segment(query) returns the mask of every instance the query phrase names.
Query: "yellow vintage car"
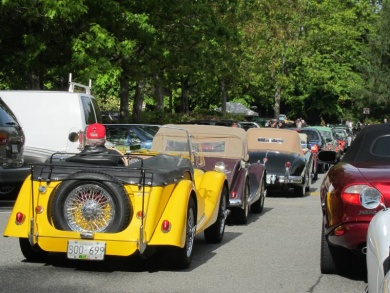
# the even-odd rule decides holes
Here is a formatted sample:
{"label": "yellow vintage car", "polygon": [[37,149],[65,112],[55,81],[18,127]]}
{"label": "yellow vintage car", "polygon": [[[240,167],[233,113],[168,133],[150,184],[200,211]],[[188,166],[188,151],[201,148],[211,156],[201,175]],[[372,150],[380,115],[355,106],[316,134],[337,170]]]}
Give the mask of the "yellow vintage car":
{"label": "yellow vintage car", "polygon": [[53,154],[47,162],[31,165],[31,173],[25,181],[18,196],[4,232],[5,237],[19,237],[21,251],[26,259],[32,261],[44,261],[49,252],[65,253],[69,259],[86,260],[104,260],[106,256],[129,256],[137,254],[145,258],[162,248],[170,257],[169,262],[179,269],[189,268],[192,258],[195,235],[204,232],[205,241],[212,243],[221,243],[224,234],[229,192],[226,176],[218,166],[213,171],[204,171],[201,167],[203,161],[200,153],[196,152],[192,145],[190,132],[173,127],[164,129],[165,142],[173,142],[177,132],[185,132],[187,137],[186,151],[172,153],[160,142],[151,149],[123,155],[124,164],[118,165],[117,161],[103,155],[95,156],[80,156],[71,162],[63,160],[64,154]]}

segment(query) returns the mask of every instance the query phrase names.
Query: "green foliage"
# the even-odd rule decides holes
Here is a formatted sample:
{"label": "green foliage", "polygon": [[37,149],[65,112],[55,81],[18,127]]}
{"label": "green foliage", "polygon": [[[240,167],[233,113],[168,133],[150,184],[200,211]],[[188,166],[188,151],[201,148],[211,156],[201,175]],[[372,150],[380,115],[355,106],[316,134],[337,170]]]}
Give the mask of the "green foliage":
{"label": "green foliage", "polygon": [[[320,113],[328,121],[338,121],[343,118],[362,119],[362,107],[370,107],[379,120],[389,112],[390,100],[390,38],[387,31],[390,24],[389,1],[325,0],[236,0],[230,1],[154,0],[134,1],[104,0],[100,1],[84,0],[2,0],[0,7],[0,89],[67,89],[68,74],[72,72],[75,82],[86,83],[92,78],[92,89],[102,109],[111,111],[128,110],[135,122],[141,114],[143,120],[153,123],[172,122],[213,116],[212,109],[221,106],[224,100],[240,102],[248,107],[256,105],[261,116],[275,116],[279,111],[292,117],[301,116],[309,122],[317,122]],[[143,85],[142,92],[136,90],[141,80]],[[144,112],[140,107],[144,102],[147,106]]]}

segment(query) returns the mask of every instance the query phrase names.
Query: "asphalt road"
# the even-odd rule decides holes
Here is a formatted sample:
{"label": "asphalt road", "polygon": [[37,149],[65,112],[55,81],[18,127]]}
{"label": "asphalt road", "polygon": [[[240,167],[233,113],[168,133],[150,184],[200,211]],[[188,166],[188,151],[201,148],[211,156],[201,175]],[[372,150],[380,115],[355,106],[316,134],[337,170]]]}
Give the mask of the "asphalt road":
{"label": "asphalt road", "polygon": [[[108,292],[173,293],[191,292],[195,293],[220,292],[229,293],[254,292],[277,293],[332,292],[353,293],[363,292],[366,286],[364,268],[349,276],[322,275],[320,271],[320,249],[321,213],[318,189],[323,175],[319,179],[312,187],[311,192],[302,198],[289,197],[286,193],[266,197],[264,213],[257,215],[251,215],[247,226],[227,226],[223,242],[217,245],[206,244],[202,236],[198,236],[195,243],[194,257],[190,269],[183,271],[172,271],[163,258],[157,257],[146,261],[135,258],[108,258],[103,262],[68,261],[61,255],[51,255],[47,263],[26,263],[20,251],[17,239],[0,237],[0,292]],[[13,203],[0,201],[0,228],[3,233]]]}

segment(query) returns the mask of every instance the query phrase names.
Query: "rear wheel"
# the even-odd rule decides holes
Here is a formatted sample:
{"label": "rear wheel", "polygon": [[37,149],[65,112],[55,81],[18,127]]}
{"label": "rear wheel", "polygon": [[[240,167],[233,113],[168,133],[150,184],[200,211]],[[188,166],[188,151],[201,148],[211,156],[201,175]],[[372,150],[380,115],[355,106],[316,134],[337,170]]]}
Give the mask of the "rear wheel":
{"label": "rear wheel", "polygon": [[3,199],[16,199],[17,196],[21,186],[21,184],[10,184],[12,185],[7,184],[0,185],[0,198]]}
{"label": "rear wheel", "polygon": [[320,261],[321,273],[326,274],[335,274],[336,272],[336,266],[333,257],[332,253],[332,249],[327,242],[324,230],[324,228],[322,228],[321,239],[321,250]]}
{"label": "rear wheel", "polygon": [[249,191],[249,184],[247,180],[245,182],[243,198],[242,199],[242,204],[243,204],[242,208],[236,208],[232,210],[233,221],[237,224],[247,224],[248,220],[249,210],[249,205],[248,201],[250,189]]}
{"label": "rear wheel", "polygon": [[251,205],[251,212],[256,213],[260,213],[263,211],[265,198],[265,182],[266,181],[262,180],[260,190],[260,198],[255,202]]}
{"label": "rear wheel", "polygon": [[179,269],[187,269],[190,265],[192,259],[194,242],[196,227],[196,210],[194,201],[191,197],[188,204],[187,212],[186,225],[186,237],[185,244],[183,248],[173,247],[171,252],[171,257],[173,261],[176,268]]}
{"label": "rear wheel", "polygon": [[227,213],[227,200],[228,194],[226,186],[224,186],[221,195],[218,216],[216,222],[204,231],[204,235],[207,242],[212,243],[219,243],[222,241],[224,233],[226,221]]}
{"label": "rear wheel", "polygon": [[322,227],[321,244],[320,266],[322,274],[336,274],[336,273],[340,274],[348,273],[351,269],[350,265],[352,260],[350,251],[342,247],[338,247],[330,245],[327,241],[325,234],[324,227]]}
{"label": "rear wheel", "polygon": [[311,172],[309,171],[311,168],[307,171],[309,172],[306,174],[304,181],[305,179],[305,192],[306,192],[310,191],[311,185]]}
{"label": "rear wheel", "polygon": [[319,167],[317,163],[317,165],[313,164],[313,180],[318,180],[318,167]]}
{"label": "rear wheel", "polygon": [[32,246],[27,238],[19,238],[19,242],[21,251],[26,260],[33,262],[44,262],[48,256],[48,252],[47,252],[43,250],[36,244]]}
{"label": "rear wheel", "polygon": [[72,175],[58,187],[53,197],[51,207],[51,215],[54,225],[58,229],[67,231],[88,232],[118,232],[123,230],[128,224],[130,220],[131,208],[130,202],[126,192],[121,184],[112,176],[101,172],[83,171]]}
{"label": "rear wheel", "polygon": [[319,163],[318,166],[318,173],[322,174],[323,173],[325,172],[325,166],[324,165],[326,164],[322,163]]}

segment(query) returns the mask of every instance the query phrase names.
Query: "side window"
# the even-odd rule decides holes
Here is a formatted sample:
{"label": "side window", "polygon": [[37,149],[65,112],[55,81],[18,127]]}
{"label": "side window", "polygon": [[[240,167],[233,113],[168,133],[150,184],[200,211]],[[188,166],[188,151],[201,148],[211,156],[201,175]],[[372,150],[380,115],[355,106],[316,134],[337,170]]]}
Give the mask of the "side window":
{"label": "side window", "polygon": [[102,123],[102,118],[100,109],[97,103],[96,99],[92,99],[92,103],[95,110],[96,118],[97,122]]}
{"label": "side window", "polygon": [[101,115],[100,110],[95,99],[93,99],[88,96],[81,96],[82,106],[83,104],[83,109],[87,125],[88,124],[92,124],[97,122],[102,123]]}
{"label": "side window", "polygon": [[372,146],[372,153],[377,156],[386,156],[386,157],[390,156],[390,148],[388,147],[390,143],[390,136],[382,136],[375,140]]}

